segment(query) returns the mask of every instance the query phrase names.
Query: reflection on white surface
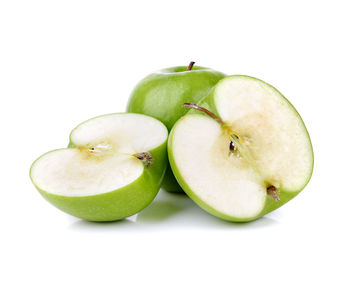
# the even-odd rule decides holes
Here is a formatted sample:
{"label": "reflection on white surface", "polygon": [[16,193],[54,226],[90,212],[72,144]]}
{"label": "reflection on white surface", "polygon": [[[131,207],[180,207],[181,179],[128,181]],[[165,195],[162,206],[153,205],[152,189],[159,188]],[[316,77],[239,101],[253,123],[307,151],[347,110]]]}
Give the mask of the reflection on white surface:
{"label": "reflection on white surface", "polygon": [[191,230],[204,229],[208,231],[213,230],[229,230],[262,228],[279,223],[276,220],[266,216],[252,222],[246,223],[235,223],[224,221],[209,214],[200,208],[189,198],[184,194],[175,194],[166,192],[161,190],[154,201],[146,208],[136,215],[120,221],[103,223],[88,222],[83,220],[75,220],[68,228],[74,231],[82,231],[86,230],[90,231],[94,230],[98,232],[102,230],[122,232],[138,231],[165,231],[170,229],[172,231],[187,229]]}

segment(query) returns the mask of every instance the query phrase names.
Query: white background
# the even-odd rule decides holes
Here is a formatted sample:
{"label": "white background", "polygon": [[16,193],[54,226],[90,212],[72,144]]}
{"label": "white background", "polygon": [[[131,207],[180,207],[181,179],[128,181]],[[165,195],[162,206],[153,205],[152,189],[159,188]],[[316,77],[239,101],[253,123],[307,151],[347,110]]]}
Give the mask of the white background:
{"label": "white background", "polygon": [[[349,281],[350,199],[349,177],[350,71],[350,21],[348,1],[152,1],[14,1],[0,1],[0,56],[1,186],[0,281],[9,281],[322,281]],[[190,60],[229,74],[246,74],[258,77],[274,85],[295,105],[307,125],[314,146],[315,168],[311,182],[299,196],[278,210],[252,223],[236,224],[222,221],[201,210],[186,197],[162,192],[147,209],[127,220],[106,224],[88,223],[64,214],[45,201],[29,181],[29,168],[33,160],[46,151],[67,146],[69,130],[82,121],[101,114],[123,111],[133,86],[148,73],[161,68],[178,65],[187,65]]]}

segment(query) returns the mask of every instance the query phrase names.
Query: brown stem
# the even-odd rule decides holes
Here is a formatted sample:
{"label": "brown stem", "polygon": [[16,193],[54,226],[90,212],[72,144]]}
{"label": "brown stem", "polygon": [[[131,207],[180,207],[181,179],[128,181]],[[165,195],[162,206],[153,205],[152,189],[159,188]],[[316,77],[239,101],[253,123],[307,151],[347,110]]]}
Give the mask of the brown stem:
{"label": "brown stem", "polygon": [[181,106],[184,108],[190,108],[195,109],[201,111],[205,113],[214,119],[222,125],[223,123],[222,119],[219,117],[215,115],[215,114],[208,110],[195,104],[189,103],[185,103]]}
{"label": "brown stem", "polygon": [[187,68],[187,72],[188,71],[192,70],[192,68],[195,63],[194,61],[191,61]]}
{"label": "brown stem", "polygon": [[138,153],[134,155],[137,158],[142,161],[145,166],[148,167],[152,164],[154,160],[151,154],[147,152],[141,152],[143,153]]}
{"label": "brown stem", "polygon": [[279,201],[280,200],[278,194],[279,196],[279,191],[276,187],[272,186],[268,186],[270,187],[267,187],[267,194],[271,197],[276,201]]}

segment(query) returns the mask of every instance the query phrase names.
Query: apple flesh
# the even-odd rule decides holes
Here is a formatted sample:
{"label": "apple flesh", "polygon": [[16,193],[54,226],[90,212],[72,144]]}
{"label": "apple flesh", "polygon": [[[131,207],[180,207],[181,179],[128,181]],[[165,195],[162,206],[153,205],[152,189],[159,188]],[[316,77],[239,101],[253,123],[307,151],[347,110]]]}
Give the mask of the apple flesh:
{"label": "apple flesh", "polygon": [[207,97],[201,102],[199,106],[188,103],[183,106],[193,109],[176,123],[170,134],[168,142],[168,149],[169,159],[173,172],[184,191],[201,207],[210,213],[225,220],[245,222],[256,219],[281,206],[299,193],[306,185],[311,177],[313,166],[313,152],[311,142],[305,126],[301,118],[293,106],[274,88],[268,84],[258,79],[246,76],[230,76],[221,80]]}
{"label": "apple flesh", "polygon": [[[138,113],[144,114],[158,119],[164,123],[170,131],[177,120],[188,112],[189,110],[181,107],[184,102],[196,103],[207,95],[216,83],[225,76],[223,73],[207,68],[198,66],[194,66],[192,61],[189,66],[181,66],[164,69],[151,74],[146,77],[136,85],[130,96],[127,108],[127,112]],[[170,166],[168,168],[161,187],[170,192],[182,192],[172,173]]]}
{"label": "apple flesh", "polygon": [[31,180],[43,197],[55,206],[65,212],[74,216],[91,221],[110,221],[122,219],[137,213],[148,205],[154,198],[158,192],[167,164],[166,150],[167,130],[163,124],[154,118],[138,114],[123,113],[100,116],[86,121],[79,125],[71,132],[69,148],[55,150],[47,153],[37,159],[33,164],[30,171]]}

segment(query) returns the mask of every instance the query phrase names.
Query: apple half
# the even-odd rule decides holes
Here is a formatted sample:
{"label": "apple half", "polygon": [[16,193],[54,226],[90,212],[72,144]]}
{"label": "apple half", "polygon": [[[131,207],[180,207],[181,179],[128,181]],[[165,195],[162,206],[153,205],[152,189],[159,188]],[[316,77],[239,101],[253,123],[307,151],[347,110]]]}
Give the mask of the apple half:
{"label": "apple half", "polygon": [[176,178],[183,189],[200,207],[212,214],[225,220],[241,222],[251,221],[264,215],[281,206],[299,193],[306,185],[311,178],[313,167],[313,152],[311,142],[304,123],[296,110],[285,97],[270,85],[256,78],[239,75],[225,77],[218,83],[210,94],[198,105],[185,103],[184,107],[193,108],[190,112],[179,120],[172,129],[168,142],[168,154],[172,170]]}
{"label": "apple half", "polygon": [[166,144],[168,133],[166,127],[159,121],[151,117],[139,114],[123,113],[100,116],[89,120],[80,124],[71,132],[70,141],[68,148],[51,151],[38,158],[33,164],[30,170],[30,176],[33,183],[43,197],[55,206],[65,212],[74,216],[91,221],[112,221],[122,219],[137,213],[148,205],[155,197],[158,192],[167,165]]}

